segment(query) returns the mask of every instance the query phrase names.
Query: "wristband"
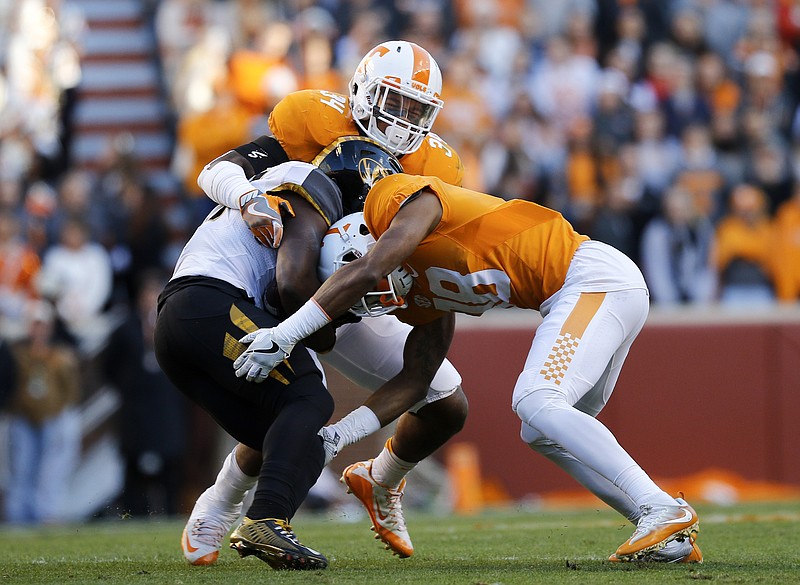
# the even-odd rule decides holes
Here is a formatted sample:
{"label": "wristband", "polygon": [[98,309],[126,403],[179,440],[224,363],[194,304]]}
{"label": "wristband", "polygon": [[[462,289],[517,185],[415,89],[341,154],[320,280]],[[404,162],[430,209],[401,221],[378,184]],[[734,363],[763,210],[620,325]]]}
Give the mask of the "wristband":
{"label": "wristband", "polygon": [[331,319],[319,305],[312,298],[293,314],[276,327],[282,339],[293,345],[330,323]]}
{"label": "wristband", "polygon": [[364,438],[379,430],[381,427],[380,421],[370,408],[364,405],[351,412],[336,423],[327,427],[331,431],[338,433],[341,438],[337,445],[339,450]]}

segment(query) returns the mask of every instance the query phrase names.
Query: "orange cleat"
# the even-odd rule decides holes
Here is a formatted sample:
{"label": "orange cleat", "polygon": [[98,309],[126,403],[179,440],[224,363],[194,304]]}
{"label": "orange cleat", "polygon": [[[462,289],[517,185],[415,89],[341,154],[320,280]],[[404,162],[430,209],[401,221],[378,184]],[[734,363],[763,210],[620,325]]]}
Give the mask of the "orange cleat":
{"label": "orange cleat", "polygon": [[371,475],[372,460],[364,462],[356,462],[345,469],[340,481],[348,487],[347,492],[352,494],[360,500],[370,517],[372,524],[371,528],[376,534],[375,538],[381,540],[392,553],[402,558],[410,557],[413,553],[413,546],[406,528],[401,506],[405,479],[396,490],[381,486]]}
{"label": "orange cleat", "polygon": [[627,558],[621,558],[613,554],[607,559],[611,562],[642,562],[665,563],[703,563],[703,555],[694,538],[690,537],[681,540],[675,539],[668,542],[659,550],[644,555],[638,558],[631,557]]}
{"label": "orange cleat", "polygon": [[622,560],[636,560],[650,553],[664,548],[670,541],[683,538],[692,541],[699,528],[698,514],[684,499],[676,498],[676,505],[648,505],[642,506],[643,513],[632,536],[616,550],[615,555]]}

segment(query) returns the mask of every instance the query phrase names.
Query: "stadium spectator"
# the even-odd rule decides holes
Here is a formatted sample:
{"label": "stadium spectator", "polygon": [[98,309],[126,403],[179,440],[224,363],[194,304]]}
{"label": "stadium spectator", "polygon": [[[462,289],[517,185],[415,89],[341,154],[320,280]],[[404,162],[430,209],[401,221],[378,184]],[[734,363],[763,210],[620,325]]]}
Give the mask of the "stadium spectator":
{"label": "stadium spectator", "polygon": [[[245,142],[252,136],[255,119],[254,111],[239,101],[231,89],[222,82],[215,88],[212,100],[207,106],[184,110],[183,114],[178,123],[176,142],[172,166],[174,172],[181,179],[185,194],[194,199],[201,199],[198,203],[207,204],[205,196],[197,184],[197,178],[204,165],[218,154]],[[205,212],[209,211],[210,207],[205,206]]]}
{"label": "stadium spectator", "polygon": [[800,299],[800,181],[795,183],[792,198],[781,205],[776,215],[775,220],[776,243],[773,252],[776,258],[775,267],[775,286],[777,298],[782,302],[797,303]]}
{"label": "stadium spectator", "polygon": [[755,145],[749,150],[744,158],[743,180],[763,191],[767,199],[769,215],[773,216],[779,207],[791,197],[794,180],[787,149],[785,143],[781,141],[766,141]]}
{"label": "stadium spectator", "polygon": [[640,178],[646,188],[660,198],[674,179],[679,168],[681,156],[681,148],[678,139],[667,134],[666,129],[664,115],[659,109],[644,111],[639,111],[635,117],[633,148],[636,173]]}
{"label": "stadium spectator", "polygon": [[478,159],[481,147],[485,144],[494,123],[490,114],[486,111],[484,99],[478,90],[485,75],[465,52],[453,55],[448,63],[449,73],[443,84],[442,99],[447,105],[437,117],[437,131],[449,137],[448,141],[458,152],[464,162],[465,172],[464,184],[471,188],[477,188],[483,183],[480,172],[481,166]]}
{"label": "stadium spectator", "polygon": [[334,68],[333,57],[333,49],[329,38],[319,33],[314,33],[304,36],[301,49],[302,59],[300,89],[324,89],[339,93],[346,91],[347,81],[338,69]]}
{"label": "stadium spectator", "polygon": [[763,192],[752,185],[742,184],[735,187],[730,197],[730,210],[720,221],[716,229],[717,248],[716,261],[720,290],[720,299],[722,303],[752,306],[770,304],[775,301],[774,288],[774,264],[777,260],[772,251],[774,236],[772,221],[768,214],[768,203]]}
{"label": "stadium spectator", "polygon": [[695,81],[694,63],[684,56],[677,56],[674,61],[669,82],[668,92],[663,101],[662,106],[665,116],[666,133],[671,136],[680,137],[687,126],[699,124],[708,124],[711,118],[710,107],[705,98],[698,90]]}
{"label": "stadium spectator", "polygon": [[60,241],[45,253],[37,280],[37,290],[42,297],[54,303],[58,316],[64,323],[68,332],[74,337],[82,353],[90,355],[99,349],[107,336],[109,323],[103,311],[110,298],[113,281],[111,260],[108,253],[101,245],[90,239],[88,226],[79,219],[71,218],[64,222],[60,235]]}
{"label": "stadium spectator", "polygon": [[564,36],[555,36],[548,41],[545,56],[535,69],[531,78],[529,89],[533,104],[538,113],[552,121],[564,133],[568,133],[574,122],[588,116],[594,103],[600,72],[598,64],[588,56],[576,54],[570,41]]}
{"label": "stadium spectator", "polygon": [[714,227],[709,218],[700,211],[692,194],[678,186],[672,186],[664,196],[662,212],[647,224],[642,235],[641,246],[641,264],[654,305],[671,306],[691,303],[708,304],[716,300],[716,272],[712,263],[712,255],[715,239]]}
{"label": "stadium spectator", "polygon": [[599,81],[597,98],[591,116],[593,123],[593,150],[601,160],[614,155],[622,144],[629,142],[633,138],[634,113],[628,101],[629,83],[624,73],[616,69],[609,68],[602,71]]}
{"label": "stadium spectator", "polygon": [[40,268],[40,258],[21,236],[18,220],[10,211],[0,211],[0,338],[20,338],[26,329],[25,308],[37,295],[35,280]]}
{"label": "stadium spectator", "polygon": [[491,192],[504,199],[519,198],[535,200],[542,196],[539,171],[528,143],[527,133],[531,130],[530,120],[524,116],[511,115],[503,118],[494,129],[489,139],[481,150],[479,161],[474,161],[478,170],[473,169],[470,174],[474,177],[480,171],[481,181],[473,179],[472,185],[480,184],[491,187]]}
{"label": "stadium spectator", "polygon": [[111,334],[102,356],[104,378],[120,392],[122,402],[118,415],[118,428],[121,452],[124,459],[125,473],[124,487],[120,500],[121,512],[140,518],[156,515],[177,515],[180,511],[180,499],[183,482],[183,459],[186,451],[188,402],[175,388],[160,368],[155,356],[153,331],[155,326],[157,298],[166,280],[160,272],[151,270],[138,271],[139,279],[133,305],[127,317]]}
{"label": "stadium spectator", "polygon": [[702,13],[696,8],[688,5],[680,6],[671,14],[669,26],[670,39],[687,58],[694,59],[707,52],[708,46],[704,33],[705,24]]}
{"label": "stadium spectator", "polygon": [[81,442],[81,433],[79,417],[76,407],[82,392],[82,377],[77,356],[71,348],[55,343],[53,339],[55,316],[54,308],[45,301],[34,301],[29,307],[27,313],[29,328],[27,337],[14,346],[13,350],[17,371],[17,383],[10,407],[9,449],[11,474],[5,504],[6,520],[13,523],[53,523],[65,520],[66,501],[72,476],[77,466]]}
{"label": "stadium spectator", "polygon": [[85,170],[77,168],[71,168],[58,180],[56,189],[57,199],[53,212],[48,215],[46,223],[48,247],[57,243],[63,230],[65,223],[71,220],[78,220],[86,225],[91,239],[100,243],[109,229],[109,223],[108,210],[103,201],[98,198],[92,175]]}
{"label": "stadium spectator", "polygon": [[299,83],[298,76],[289,59],[289,53],[293,40],[293,31],[287,23],[279,21],[270,21],[264,29],[257,33],[252,45],[235,49],[230,58],[228,83],[232,89],[237,100],[255,115],[262,114],[271,111],[275,104],[286,95],[298,89]]}

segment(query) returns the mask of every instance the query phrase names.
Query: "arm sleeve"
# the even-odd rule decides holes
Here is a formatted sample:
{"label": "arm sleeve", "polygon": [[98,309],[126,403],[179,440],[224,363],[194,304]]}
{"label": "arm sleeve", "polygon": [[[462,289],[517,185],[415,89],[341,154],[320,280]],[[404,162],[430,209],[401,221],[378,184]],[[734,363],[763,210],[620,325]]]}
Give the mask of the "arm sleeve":
{"label": "arm sleeve", "polygon": [[247,180],[244,169],[235,163],[225,160],[219,160],[206,166],[198,177],[198,184],[210,199],[218,204],[231,209],[239,209],[239,200],[240,196],[254,189],[253,185]]}
{"label": "arm sleeve", "polygon": [[274,137],[264,135],[251,142],[236,148],[219,157],[204,167],[198,177],[198,184],[208,197],[218,204],[233,209],[239,209],[239,197],[254,189],[249,181],[262,175],[271,168],[290,160],[286,153]]}

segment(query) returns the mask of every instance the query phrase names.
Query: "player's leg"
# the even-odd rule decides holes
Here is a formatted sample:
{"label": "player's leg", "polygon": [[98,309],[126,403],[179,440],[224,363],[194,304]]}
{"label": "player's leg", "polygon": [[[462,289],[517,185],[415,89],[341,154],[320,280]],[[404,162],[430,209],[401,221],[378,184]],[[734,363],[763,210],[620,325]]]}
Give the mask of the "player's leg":
{"label": "player's leg", "polygon": [[241,518],[243,502],[247,493],[256,485],[262,459],[260,451],[239,443],[226,457],[214,483],[205,490],[196,501],[187,521],[182,538],[182,548],[186,559],[193,565],[207,565],[215,563],[224,538]]}
{"label": "player's leg", "polygon": [[[696,525],[696,514],[687,506],[682,506],[659,488],[619,444],[611,432],[593,416],[574,407],[580,400],[594,389],[602,393],[603,403],[608,399],[628,351],[646,318],[648,298],[645,291],[635,289],[621,292],[567,295],[556,303],[539,328],[525,368],[518,381],[514,395],[514,407],[523,422],[623,492],[641,512],[637,533],[618,552],[619,557],[642,553],[673,538],[689,534]],[[617,498],[618,505],[625,509],[624,500]],[[673,524],[664,524],[664,519],[671,520]],[[605,376],[605,384],[597,386]]]}
{"label": "player's leg", "polygon": [[[400,503],[406,476],[420,461],[434,452],[462,428],[467,414],[467,400],[460,386],[462,377],[446,359],[434,378],[426,398],[399,418],[394,434],[374,459],[358,462],[345,469],[342,479],[349,489],[364,505],[370,516],[374,531],[393,553],[401,557],[413,555],[413,546],[405,524]],[[337,332],[337,341],[333,351],[320,357],[323,362],[335,368],[358,385],[373,391],[400,372],[403,366],[402,355],[405,341],[411,328],[391,316],[366,319],[340,328]]]}
{"label": "player's leg", "polygon": [[[174,293],[162,307],[157,321],[155,338],[157,357],[162,368],[176,386],[211,415],[231,436],[250,448],[242,452],[252,457],[254,452],[263,453],[265,438],[269,429],[282,415],[291,416],[302,408],[296,427],[283,435],[285,441],[279,454],[277,446],[271,445],[272,458],[264,457],[259,467],[256,500],[261,490],[266,494],[260,501],[275,499],[283,522],[304,497],[321,468],[306,465],[307,454],[313,450],[307,443],[312,440],[320,450],[322,445],[316,433],[332,414],[332,400],[323,385],[318,367],[302,347],[292,354],[290,361],[294,369],[281,365],[275,375],[259,385],[235,377],[231,364],[243,347],[234,342],[248,330],[275,325],[277,320],[240,297],[228,295],[214,287],[197,286]],[[190,561],[215,562],[223,538],[239,514],[240,502],[234,502],[252,483],[252,476],[243,473],[236,463],[236,457],[230,457],[220,479],[215,484],[214,495],[221,492],[224,506],[205,506],[205,517],[201,514],[187,525],[183,548]],[[288,550],[297,544],[289,527],[275,526]],[[299,378],[309,379],[303,392],[291,392]],[[207,554],[193,559],[201,550],[198,541],[208,546]],[[293,560],[302,559],[294,549],[291,554]],[[290,479],[279,477],[286,470]],[[310,565],[319,560],[311,557]],[[257,505],[255,513],[263,512]]]}
{"label": "player's leg", "polygon": [[[263,395],[273,414],[262,445],[263,460],[252,503],[241,525],[231,534],[231,544],[243,557],[253,553],[276,569],[321,569],[327,567],[327,559],[320,553],[301,544],[293,532],[290,522],[312,485],[316,482],[324,465],[324,450],[317,432],[330,418],[333,412],[333,400],[322,383],[321,377],[303,347],[295,349],[290,358],[291,370],[299,374],[281,389],[272,386]],[[280,365],[287,370],[280,372],[287,376],[291,373],[288,366]]]}

